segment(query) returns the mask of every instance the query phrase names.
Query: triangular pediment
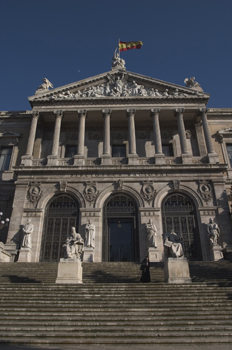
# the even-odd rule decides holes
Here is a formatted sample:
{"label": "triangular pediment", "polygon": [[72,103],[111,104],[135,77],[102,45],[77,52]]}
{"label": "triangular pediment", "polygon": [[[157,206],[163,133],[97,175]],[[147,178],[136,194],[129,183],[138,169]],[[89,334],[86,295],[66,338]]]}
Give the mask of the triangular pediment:
{"label": "triangular pediment", "polygon": [[86,79],[54,89],[49,90],[48,87],[43,89],[39,89],[34,96],[29,97],[29,102],[33,105],[33,101],[66,101],[100,99],[152,99],[163,100],[190,99],[197,98],[208,100],[209,95],[201,91],[166,82],[121,69],[117,69]]}

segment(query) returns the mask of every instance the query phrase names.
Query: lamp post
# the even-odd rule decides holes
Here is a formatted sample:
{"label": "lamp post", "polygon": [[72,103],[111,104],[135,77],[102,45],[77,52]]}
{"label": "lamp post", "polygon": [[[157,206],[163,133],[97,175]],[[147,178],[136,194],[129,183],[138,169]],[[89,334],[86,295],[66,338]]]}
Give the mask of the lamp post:
{"label": "lamp post", "polygon": [[2,229],[5,225],[7,227],[9,224],[9,220],[10,222],[9,218],[6,218],[4,222],[4,220],[2,220],[3,213],[1,211],[0,214],[0,229]]}

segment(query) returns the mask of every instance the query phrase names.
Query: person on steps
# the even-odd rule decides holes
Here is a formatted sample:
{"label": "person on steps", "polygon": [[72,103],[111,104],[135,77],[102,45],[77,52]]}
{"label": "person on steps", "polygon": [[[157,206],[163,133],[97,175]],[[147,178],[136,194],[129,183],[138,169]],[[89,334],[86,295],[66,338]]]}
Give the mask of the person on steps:
{"label": "person on steps", "polygon": [[140,279],[141,282],[146,283],[150,282],[150,270],[149,272],[150,264],[149,258],[147,255],[143,261],[142,261],[140,269],[142,271],[142,275]]}

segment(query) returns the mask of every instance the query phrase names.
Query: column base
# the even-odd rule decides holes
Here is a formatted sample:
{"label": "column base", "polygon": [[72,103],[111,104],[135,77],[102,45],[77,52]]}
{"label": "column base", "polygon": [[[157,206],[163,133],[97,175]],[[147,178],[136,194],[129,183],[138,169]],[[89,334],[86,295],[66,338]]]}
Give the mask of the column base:
{"label": "column base", "polygon": [[58,164],[58,159],[56,155],[50,155],[48,156],[47,157],[47,166],[57,166]]}
{"label": "column base", "polygon": [[219,163],[219,158],[217,153],[208,153],[208,158],[209,164],[215,164]]}
{"label": "column base", "polygon": [[161,261],[160,252],[159,253],[158,248],[153,247],[149,247],[148,250],[149,261],[152,262],[159,262]]}
{"label": "column base", "polygon": [[129,154],[128,157],[128,164],[131,165],[137,165],[138,163],[138,155],[136,154]]}
{"label": "column base", "polygon": [[73,259],[69,258],[67,259],[60,259],[60,261],[58,265],[57,278],[55,283],[62,284],[78,284],[82,283],[82,264],[80,259],[77,258]]}
{"label": "column base", "polygon": [[191,277],[190,276],[189,266],[188,262],[186,258],[169,258],[165,261],[164,266],[164,282],[169,283],[176,283],[180,284],[187,283],[191,283],[192,281]]}
{"label": "column base", "polygon": [[32,166],[32,162],[33,158],[31,155],[25,155],[21,157],[21,165],[26,166]]}
{"label": "column base", "polygon": [[102,155],[101,158],[101,165],[112,165],[112,159],[111,155]]}
{"label": "column base", "polygon": [[223,248],[219,246],[214,246],[213,248],[212,246],[211,252],[212,260],[215,261],[224,260],[223,252]]}
{"label": "column base", "polygon": [[163,154],[155,154],[154,159],[155,157],[155,164],[159,165],[164,164],[165,164],[165,155]]}
{"label": "column base", "polygon": [[19,255],[18,262],[31,262],[31,248],[21,248],[20,253],[19,251]]}
{"label": "column base", "polygon": [[192,164],[192,154],[182,154],[182,164]]}
{"label": "column base", "polygon": [[74,155],[74,165],[77,166],[81,166],[85,165],[85,159],[84,155]]}
{"label": "column base", "polygon": [[5,250],[5,247],[3,243],[1,241],[0,244],[0,262],[10,262],[11,260],[11,254]]}
{"label": "column base", "polygon": [[83,262],[94,262],[94,248],[90,247],[86,247],[84,248],[83,257]]}

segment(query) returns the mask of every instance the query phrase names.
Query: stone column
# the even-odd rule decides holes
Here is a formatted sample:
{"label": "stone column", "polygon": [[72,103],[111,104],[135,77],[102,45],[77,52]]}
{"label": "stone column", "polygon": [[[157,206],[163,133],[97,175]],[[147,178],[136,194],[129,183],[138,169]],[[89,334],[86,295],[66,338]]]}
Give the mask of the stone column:
{"label": "stone column", "polygon": [[177,117],[178,124],[178,128],[180,140],[182,156],[182,162],[183,164],[187,164],[192,163],[192,155],[188,152],[187,147],[187,143],[186,132],[184,124],[183,114],[184,112],[184,108],[180,108],[182,109],[177,109],[175,110],[175,114]]}
{"label": "stone column", "polygon": [[214,164],[219,163],[218,153],[215,153],[213,145],[210,131],[207,118],[207,109],[205,108],[203,108],[199,110],[202,120],[202,122],[204,133],[207,149],[208,155],[208,159],[210,164]]}
{"label": "stone column", "polygon": [[56,117],[54,131],[53,138],[52,151],[51,155],[48,156],[48,160],[47,165],[58,165],[58,156],[59,144],[61,125],[61,121],[63,116],[63,112],[62,110],[54,111],[54,112],[56,115]]}
{"label": "stone column", "polygon": [[74,156],[74,165],[76,165],[80,166],[84,165],[84,157],[85,159],[84,151],[85,133],[85,123],[87,111],[85,110],[78,110],[79,120],[78,140],[77,153],[78,154]]}
{"label": "stone column", "polygon": [[160,128],[159,119],[159,115],[160,109],[158,108],[156,109],[151,109],[151,116],[153,119],[153,131],[154,135],[155,151],[155,164],[164,164],[165,160],[165,156],[162,151],[162,144]]}
{"label": "stone column", "polygon": [[106,109],[108,110],[102,110],[104,121],[104,126],[103,145],[103,153],[101,159],[101,164],[104,165],[111,165],[112,163],[110,147],[110,125],[111,109]]}
{"label": "stone column", "polygon": [[39,117],[39,113],[38,111],[34,111],[32,114],[33,116],[31,124],[31,126],[28,141],[26,154],[21,158],[21,164],[27,166],[31,166],[33,157],[32,155],[33,153],[33,149],[35,141],[35,137],[36,133],[37,125]]}
{"label": "stone column", "polygon": [[127,111],[128,121],[129,139],[129,149],[128,160],[128,164],[137,164],[138,160],[138,156],[136,152],[136,139],[135,128],[135,124],[134,119],[136,111],[135,109],[128,109]]}

